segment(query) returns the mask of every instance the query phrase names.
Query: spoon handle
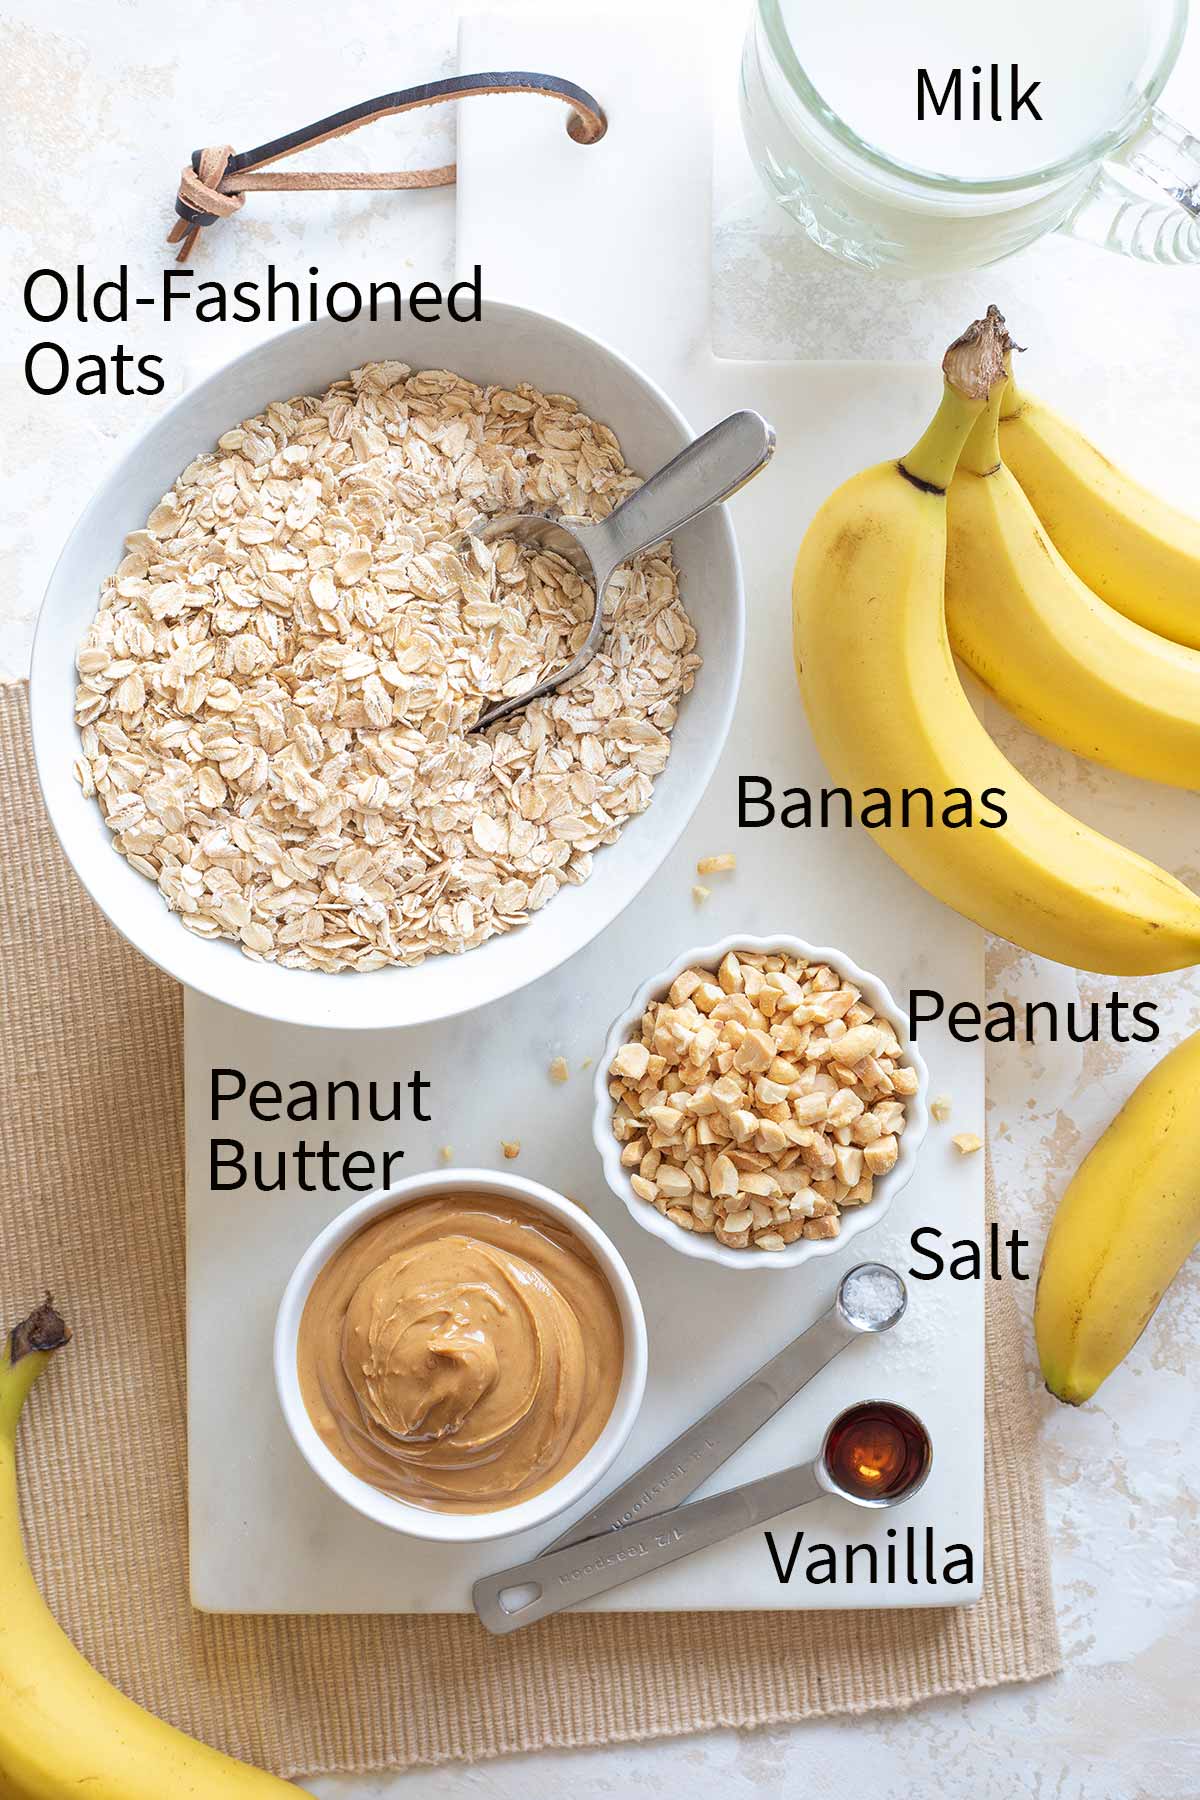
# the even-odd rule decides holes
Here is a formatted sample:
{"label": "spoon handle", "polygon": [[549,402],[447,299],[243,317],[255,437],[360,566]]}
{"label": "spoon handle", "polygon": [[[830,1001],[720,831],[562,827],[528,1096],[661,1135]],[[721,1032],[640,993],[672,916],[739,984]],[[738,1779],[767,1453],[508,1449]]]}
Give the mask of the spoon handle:
{"label": "spoon handle", "polygon": [[862,1334],[846,1321],[836,1304],[753,1375],[643,1465],[550,1544],[544,1554],[636,1521],[645,1521],[688,1498],[853,1339]]}
{"label": "spoon handle", "polygon": [[604,521],[576,529],[603,580],[622,562],[663,539],[713,505],[727,499],[755,475],[771,457],[776,443],[773,428],[754,411],[744,410],[732,414],[691,443],[631,495]]}
{"label": "spoon handle", "polygon": [[559,1549],[475,1582],[472,1599],[478,1616],[488,1630],[501,1636],[691,1555],[737,1533],[814,1500],[826,1492],[819,1481],[814,1463],[791,1467],[678,1508],[655,1520],[630,1524],[584,1543]]}

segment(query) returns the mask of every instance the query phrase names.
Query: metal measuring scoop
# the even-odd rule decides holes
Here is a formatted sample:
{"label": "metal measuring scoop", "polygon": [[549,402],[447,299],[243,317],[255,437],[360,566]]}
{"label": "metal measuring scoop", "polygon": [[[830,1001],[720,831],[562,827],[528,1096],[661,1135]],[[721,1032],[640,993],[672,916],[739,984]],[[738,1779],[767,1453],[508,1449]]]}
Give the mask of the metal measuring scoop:
{"label": "metal measuring scoop", "polygon": [[[648,1522],[632,1524],[542,1556],[477,1582],[473,1590],[474,1607],[483,1625],[501,1636],[696,1553],[740,1532],[828,1495],[871,1510],[884,1510],[910,1499],[924,1485],[932,1465],[932,1444],[924,1425],[915,1415],[891,1402],[865,1401],[845,1409],[829,1424],[815,1459],[673,1509]],[[920,1457],[902,1485],[880,1494],[863,1494],[841,1485],[829,1464],[830,1444],[845,1420],[879,1406],[904,1417],[922,1447]]]}
{"label": "metal measuring scoop", "polygon": [[775,449],[775,432],[756,412],[740,410],[692,442],[601,522],[567,521],[523,512],[476,518],[468,534],[484,544],[509,538],[531,547],[556,553],[594,589],[594,612],[587,640],[579,652],[560,670],[522,694],[507,699],[486,710],[471,729],[478,732],[557,689],[578,675],[594,658],[602,633],[604,591],[617,568],[641,551],[666,538],[712,506],[730,497],[765,465]]}
{"label": "metal measuring scoop", "polygon": [[[856,1265],[843,1276],[829,1309],[721,1402],[685,1430],[552,1542],[530,1568],[566,1549],[654,1518],[689,1497],[847,1345],[863,1336],[884,1333],[900,1321],[907,1306],[907,1291],[902,1276],[885,1265],[873,1262]],[[505,1631],[529,1621],[523,1613],[510,1624],[493,1622],[510,1617],[494,1598],[504,1589],[521,1584],[511,1570],[502,1576],[483,1579],[474,1589],[476,1608],[488,1629]],[[571,1594],[561,1604],[571,1604]]]}

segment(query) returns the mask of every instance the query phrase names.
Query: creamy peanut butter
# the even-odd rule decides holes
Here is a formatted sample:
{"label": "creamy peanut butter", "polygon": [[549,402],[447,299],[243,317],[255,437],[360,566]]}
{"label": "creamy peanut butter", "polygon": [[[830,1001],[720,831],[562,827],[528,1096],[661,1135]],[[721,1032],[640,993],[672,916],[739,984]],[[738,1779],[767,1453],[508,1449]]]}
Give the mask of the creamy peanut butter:
{"label": "creamy peanut butter", "polygon": [[298,1373],[304,1404],[323,1442],[352,1473],[404,1501],[441,1511],[487,1511],[512,1506],[544,1491],[577,1464],[600,1434],[611,1412],[622,1375],[624,1347],[620,1314],[608,1280],[588,1248],[565,1226],[532,1208],[481,1192],[416,1200],[376,1220],[339,1248],[318,1275],[306,1302],[298,1334]]}

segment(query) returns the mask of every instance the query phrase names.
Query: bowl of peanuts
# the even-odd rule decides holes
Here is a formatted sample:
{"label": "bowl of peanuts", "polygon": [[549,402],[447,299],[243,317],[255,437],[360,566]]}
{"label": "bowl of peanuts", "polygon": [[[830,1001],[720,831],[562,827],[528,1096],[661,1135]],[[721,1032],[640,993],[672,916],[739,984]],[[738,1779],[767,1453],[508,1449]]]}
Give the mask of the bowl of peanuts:
{"label": "bowl of peanuts", "polygon": [[734,936],[688,952],[642,985],[610,1031],[595,1083],[594,1136],[609,1185],[641,1226],[685,1254],[741,1269],[790,1267],[841,1249],[850,1238],[878,1223],[912,1174],[927,1125],[928,1069],[911,1038],[907,1017],[879,978],[861,969],[842,953],[778,933],[769,937]]}

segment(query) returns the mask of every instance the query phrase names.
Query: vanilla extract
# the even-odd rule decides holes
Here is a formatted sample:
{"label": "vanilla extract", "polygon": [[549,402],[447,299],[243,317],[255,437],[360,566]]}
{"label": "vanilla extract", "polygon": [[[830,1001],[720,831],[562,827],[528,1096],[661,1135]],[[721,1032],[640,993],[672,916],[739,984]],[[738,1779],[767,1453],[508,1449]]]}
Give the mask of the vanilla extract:
{"label": "vanilla extract", "polygon": [[770,1530],[764,1532],[777,1579],[785,1586],[796,1578],[821,1587],[830,1585],[868,1587],[881,1584],[914,1586],[969,1585],[975,1581],[975,1558],[971,1547],[961,1542],[938,1546],[932,1526],[918,1527],[910,1525],[904,1528],[887,1527],[884,1544],[864,1542],[836,1545],[820,1540],[809,1540],[805,1531],[792,1532],[789,1547]]}

